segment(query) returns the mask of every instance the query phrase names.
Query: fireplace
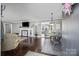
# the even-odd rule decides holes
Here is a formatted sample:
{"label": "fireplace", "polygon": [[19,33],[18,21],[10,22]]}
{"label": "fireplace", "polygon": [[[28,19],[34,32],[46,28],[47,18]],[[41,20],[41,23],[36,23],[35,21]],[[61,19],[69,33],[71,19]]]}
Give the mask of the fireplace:
{"label": "fireplace", "polygon": [[21,36],[29,37],[28,36],[28,30],[21,30]]}
{"label": "fireplace", "polygon": [[28,37],[33,36],[33,29],[31,28],[24,27],[20,28],[19,36],[21,36]]}

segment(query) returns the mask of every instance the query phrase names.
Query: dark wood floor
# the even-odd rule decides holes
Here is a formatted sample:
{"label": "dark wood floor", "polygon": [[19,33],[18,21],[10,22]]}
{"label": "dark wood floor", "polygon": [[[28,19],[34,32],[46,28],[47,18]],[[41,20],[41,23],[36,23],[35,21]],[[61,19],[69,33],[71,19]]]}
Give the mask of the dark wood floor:
{"label": "dark wood floor", "polygon": [[[40,52],[42,50],[37,48],[40,47],[41,41],[41,40],[42,39],[38,38],[33,39],[35,40],[33,45],[31,46],[26,46],[19,44],[17,48],[16,46],[16,49],[11,50],[7,51],[1,51],[1,55],[4,56],[21,56],[25,55],[28,51]],[[39,50],[36,50],[37,49]]]}
{"label": "dark wood floor", "polygon": [[[40,53],[45,54],[51,56],[57,56],[55,55],[48,54],[46,53],[42,53],[41,50],[41,38],[37,38],[33,39],[35,40],[33,45],[31,46],[27,46],[20,44],[16,47],[17,48],[12,50],[6,51],[2,51],[1,54],[3,56],[23,56],[29,51],[37,52]],[[21,43],[23,43],[22,41]],[[24,42],[25,42],[25,41],[24,40]]]}

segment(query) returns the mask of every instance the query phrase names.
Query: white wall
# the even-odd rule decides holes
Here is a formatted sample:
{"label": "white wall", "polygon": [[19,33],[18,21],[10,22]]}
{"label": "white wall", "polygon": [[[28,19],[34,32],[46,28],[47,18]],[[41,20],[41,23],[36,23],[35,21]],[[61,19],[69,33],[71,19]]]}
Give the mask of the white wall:
{"label": "white wall", "polygon": [[13,23],[12,26],[12,32],[15,33],[19,33],[21,31],[19,29],[21,25],[21,23]]}

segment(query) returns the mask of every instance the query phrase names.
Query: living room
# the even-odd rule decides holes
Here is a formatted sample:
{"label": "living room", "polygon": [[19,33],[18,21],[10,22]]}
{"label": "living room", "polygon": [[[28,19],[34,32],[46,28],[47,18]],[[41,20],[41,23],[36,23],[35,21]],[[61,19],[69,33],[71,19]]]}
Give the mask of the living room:
{"label": "living room", "polygon": [[[37,38],[50,38],[48,37],[52,34],[48,32],[50,31],[47,29],[48,30],[47,33],[45,32],[47,36],[45,36],[43,32],[45,31],[43,30],[47,27],[48,28],[50,24],[53,19],[58,21],[56,22],[60,24],[58,25],[59,27],[62,19],[62,4],[60,3],[53,3],[55,4],[51,3],[22,3],[16,4],[18,3],[11,3],[13,4],[9,3],[10,4],[6,3],[2,3],[2,5],[4,9],[2,12],[3,12],[2,17],[2,21],[4,32],[3,30],[4,36],[2,47],[3,52],[4,51],[8,51],[13,49],[17,47],[20,41],[24,40],[22,39],[27,39],[27,37]],[[42,47],[43,47],[44,41],[44,39],[42,40],[37,40],[41,43],[37,44],[40,45]],[[29,44],[34,43],[34,40],[32,39],[33,42],[30,43],[30,39],[29,39],[26,45],[27,46]],[[37,50],[40,50],[40,47],[38,47]],[[16,39],[18,40],[13,40]],[[18,35],[18,39],[17,37]],[[9,39],[6,39],[7,38]]]}
{"label": "living room", "polygon": [[[77,12],[74,12],[70,14],[69,12],[67,16],[66,14],[64,18],[62,14],[63,9],[63,5],[64,5],[66,4],[58,3],[1,3],[1,10],[2,8],[1,17],[1,44],[2,42],[1,49],[1,55],[4,56],[55,56],[72,55],[78,55],[78,52],[76,51],[79,51],[77,45],[78,47],[78,36],[74,36],[77,34],[78,34],[78,30],[75,29],[78,29],[78,18],[77,14],[78,10],[78,6],[75,10],[77,10]],[[73,6],[74,6],[74,4],[70,5]],[[76,24],[73,24],[74,22]],[[76,15],[77,17],[74,16]],[[74,19],[75,17],[75,21]],[[72,26],[73,25],[73,28]]]}

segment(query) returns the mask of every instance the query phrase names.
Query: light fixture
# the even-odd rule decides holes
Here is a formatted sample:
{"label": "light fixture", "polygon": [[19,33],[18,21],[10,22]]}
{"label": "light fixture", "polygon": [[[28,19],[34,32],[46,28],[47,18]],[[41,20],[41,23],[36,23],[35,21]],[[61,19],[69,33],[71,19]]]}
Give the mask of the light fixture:
{"label": "light fixture", "polygon": [[1,17],[3,17],[3,11],[5,10],[6,6],[6,5],[1,4]]}
{"label": "light fixture", "polygon": [[51,13],[51,19],[50,24],[52,24],[53,20],[53,13]]}

